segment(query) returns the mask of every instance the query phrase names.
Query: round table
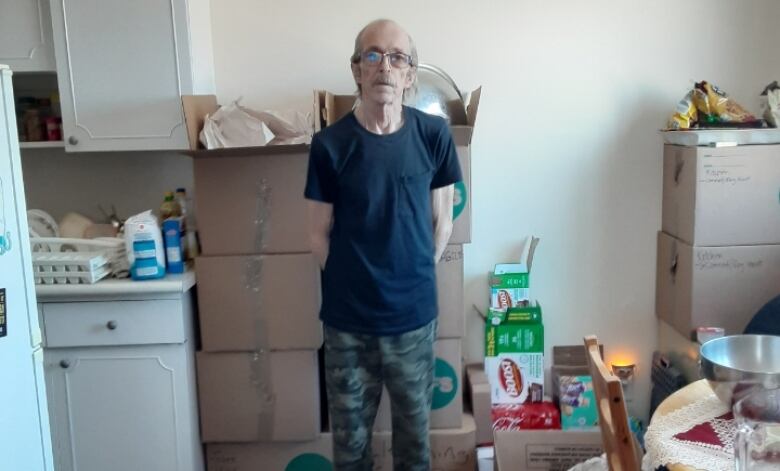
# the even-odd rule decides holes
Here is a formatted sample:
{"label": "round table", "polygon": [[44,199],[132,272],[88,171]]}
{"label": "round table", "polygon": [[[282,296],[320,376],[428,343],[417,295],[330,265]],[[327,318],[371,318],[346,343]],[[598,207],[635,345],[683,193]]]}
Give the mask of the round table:
{"label": "round table", "polygon": [[[668,397],[656,408],[651,419],[651,424],[658,417],[660,417],[680,408],[693,403],[697,400],[713,392],[706,380],[702,379],[688,385],[675,392]],[[668,463],[667,468],[671,471],[699,471],[694,468],[680,464]]]}

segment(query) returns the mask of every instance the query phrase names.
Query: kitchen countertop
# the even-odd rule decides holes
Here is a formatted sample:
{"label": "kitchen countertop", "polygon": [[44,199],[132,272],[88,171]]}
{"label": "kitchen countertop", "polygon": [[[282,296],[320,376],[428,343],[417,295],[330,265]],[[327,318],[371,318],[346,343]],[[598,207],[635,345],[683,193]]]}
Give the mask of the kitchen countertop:
{"label": "kitchen countertop", "polygon": [[93,284],[52,284],[48,285],[40,284],[35,285],[38,302],[49,302],[62,301],[66,302],[81,301],[110,300],[159,299],[177,299],[196,284],[195,274],[193,268],[188,268],[184,274],[168,274],[163,278],[151,280],[135,281],[129,278],[117,279],[113,278],[105,279]]}

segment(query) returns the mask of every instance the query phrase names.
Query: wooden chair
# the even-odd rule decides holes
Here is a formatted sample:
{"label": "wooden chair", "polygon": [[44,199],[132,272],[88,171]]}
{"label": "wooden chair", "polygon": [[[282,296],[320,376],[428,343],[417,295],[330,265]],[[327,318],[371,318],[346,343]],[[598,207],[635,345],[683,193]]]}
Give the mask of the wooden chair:
{"label": "wooden chair", "polygon": [[621,383],[619,378],[612,374],[604,363],[598,345],[596,336],[586,336],[584,340],[588,361],[590,373],[592,377],[595,396],[598,404],[599,420],[604,450],[610,471],[640,471],[642,454],[638,443],[631,432]]}

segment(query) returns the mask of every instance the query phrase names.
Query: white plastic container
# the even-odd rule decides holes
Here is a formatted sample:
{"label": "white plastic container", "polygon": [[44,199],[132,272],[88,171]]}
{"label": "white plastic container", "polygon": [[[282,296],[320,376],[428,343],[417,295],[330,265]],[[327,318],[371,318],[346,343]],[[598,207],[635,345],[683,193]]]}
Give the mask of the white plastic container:
{"label": "white plastic container", "polygon": [[128,218],[125,224],[125,236],[126,248],[129,261],[131,277],[135,280],[154,279],[165,276],[165,249],[163,244],[161,228],[151,209]]}

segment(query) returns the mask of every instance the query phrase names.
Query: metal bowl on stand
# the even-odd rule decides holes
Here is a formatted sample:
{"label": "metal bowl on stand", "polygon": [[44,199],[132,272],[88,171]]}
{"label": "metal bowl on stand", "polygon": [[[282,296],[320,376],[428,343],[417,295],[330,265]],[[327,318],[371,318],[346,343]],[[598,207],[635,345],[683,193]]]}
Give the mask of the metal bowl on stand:
{"label": "metal bowl on stand", "polygon": [[420,63],[417,67],[417,84],[416,91],[410,95],[405,104],[429,114],[439,116],[447,120],[450,125],[467,125],[466,110],[462,95],[452,78],[440,68],[429,64]]}
{"label": "metal bowl on stand", "polygon": [[733,335],[710,340],[702,345],[700,351],[701,362],[700,369],[702,374],[721,401],[730,406],[741,398],[758,389],[772,389],[780,387],[780,337],[768,335]]}

